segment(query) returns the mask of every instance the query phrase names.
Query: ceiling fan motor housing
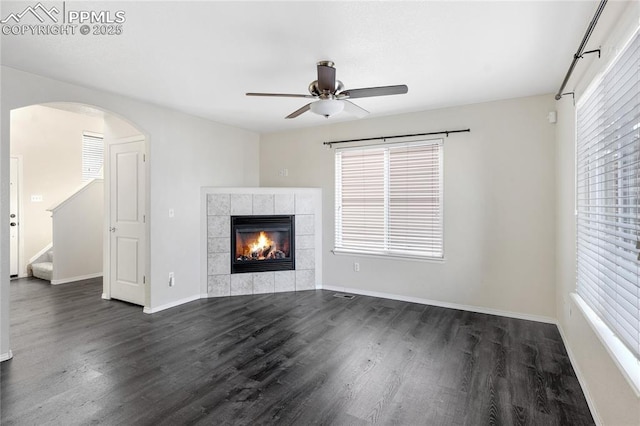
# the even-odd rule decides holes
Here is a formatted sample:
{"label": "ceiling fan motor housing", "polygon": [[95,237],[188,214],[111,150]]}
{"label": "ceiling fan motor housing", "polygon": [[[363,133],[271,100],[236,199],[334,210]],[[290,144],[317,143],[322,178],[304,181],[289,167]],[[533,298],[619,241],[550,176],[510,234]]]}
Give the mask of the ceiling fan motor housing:
{"label": "ceiling fan motor housing", "polygon": [[297,117],[305,112],[310,111],[328,118],[346,109],[350,113],[360,117],[369,114],[366,110],[352,103],[348,99],[404,94],[409,91],[406,85],[371,87],[345,90],[343,83],[336,79],[336,70],[333,61],[319,61],[317,65],[317,79],[310,83],[308,90],[310,95],[278,93],[247,93],[248,96],[263,96],[309,98],[316,100],[307,104],[285,117],[289,119]]}

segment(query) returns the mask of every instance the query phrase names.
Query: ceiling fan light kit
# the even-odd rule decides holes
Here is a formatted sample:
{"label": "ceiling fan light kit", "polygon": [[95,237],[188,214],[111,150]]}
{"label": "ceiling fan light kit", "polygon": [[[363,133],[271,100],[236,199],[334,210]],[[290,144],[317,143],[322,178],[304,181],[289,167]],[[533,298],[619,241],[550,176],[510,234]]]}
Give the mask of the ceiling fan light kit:
{"label": "ceiling fan light kit", "polygon": [[311,82],[308,88],[310,95],[273,93],[246,93],[247,96],[278,97],[309,98],[316,100],[307,104],[290,114],[284,118],[291,119],[297,117],[307,111],[329,118],[345,110],[349,113],[359,117],[366,115],[368,111],[347,100],[348,99],[404,94],[408,93],[408,87],[404,85],[386,86],[345,90],[342,82],[336,79],[336,70],[332,61],[319,61],[317,65],[317,80]]}
{"label": "ceiling fan light kit", "polygon": [[311,111],[319,115],[321,115],[327,118],[343,111],[344,107],[344,103],[342,101],[334,99],[319,99],[321,100],[311,103],[310,108]]}

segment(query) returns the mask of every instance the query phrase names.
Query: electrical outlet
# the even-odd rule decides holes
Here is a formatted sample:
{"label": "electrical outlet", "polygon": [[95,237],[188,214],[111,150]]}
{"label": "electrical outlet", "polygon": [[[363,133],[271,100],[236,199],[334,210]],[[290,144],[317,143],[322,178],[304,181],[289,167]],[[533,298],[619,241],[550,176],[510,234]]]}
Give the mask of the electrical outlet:
{"label": "electrical outlet", "polygon": [[359,272],[360,270],[360,264],[358,262],[354,262],[353,267],[355,272]]}
{"label": "electrical outlet", "polygon": [[173,287],[175,284],[174,272],[169,272],[169,287]]}
{"label": "electrical outlet", "polygon": [[284,168],[279,171],[279,176],[282,177],[288,177],[288,169]]}

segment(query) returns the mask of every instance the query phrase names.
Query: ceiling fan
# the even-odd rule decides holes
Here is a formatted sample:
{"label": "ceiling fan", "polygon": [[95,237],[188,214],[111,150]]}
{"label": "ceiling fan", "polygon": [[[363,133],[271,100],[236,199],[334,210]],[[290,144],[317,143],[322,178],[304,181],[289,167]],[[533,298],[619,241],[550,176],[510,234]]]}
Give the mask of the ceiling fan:
{"label": "ceiling fan", "polygon": [[367,110],[349,101],[348,99],[404,94],[408,93],[408,86],[400,85],[352,89],[344,89],[343,83],[336,79],[336,70],[332,61],[322,61],[317,63],[317,79],[310,84],[308,89],[311,94],[254,93],[246,93],[247,96],[281,97],[307,98],[316,100],[307,104],[285,117],[287,119],[296,118],[308,110],[327,118],[344,110],[358,117],[368,114]]}

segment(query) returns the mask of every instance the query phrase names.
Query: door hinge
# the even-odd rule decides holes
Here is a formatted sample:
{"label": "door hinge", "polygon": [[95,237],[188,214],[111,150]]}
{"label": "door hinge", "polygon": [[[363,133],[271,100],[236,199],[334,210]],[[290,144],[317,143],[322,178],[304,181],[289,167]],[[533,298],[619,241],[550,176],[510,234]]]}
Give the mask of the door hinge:
{"label": "door hinge", "polygon": [[146,154],[143,154],[143,162],[146,162]]}
{"label": "door hinge", "polygon": [[143,284],[147,283],[146,282],[146,276],[143,275]]}
{"label": "door hinge", "polygon": [[143,215],[143,223],[146,223],[146,215]]}

